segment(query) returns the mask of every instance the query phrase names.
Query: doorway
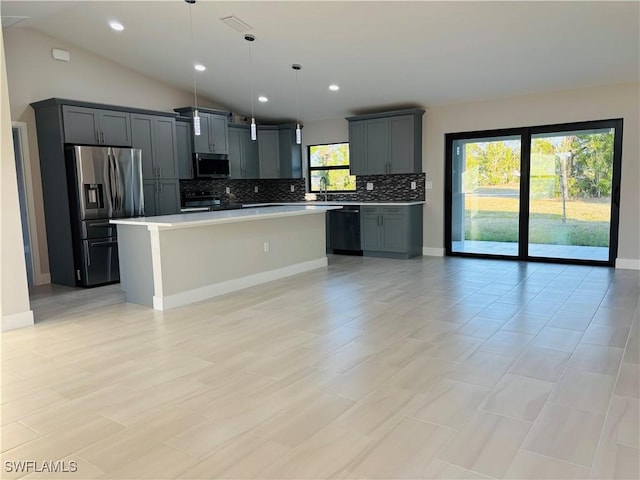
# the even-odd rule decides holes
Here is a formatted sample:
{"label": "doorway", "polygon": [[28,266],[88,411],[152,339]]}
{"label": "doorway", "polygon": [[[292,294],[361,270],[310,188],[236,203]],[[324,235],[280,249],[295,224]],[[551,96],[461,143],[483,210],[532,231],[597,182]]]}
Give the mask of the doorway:
{"label": "doorway", "polygon": [[617,253],[617,242],[622,133],[622,119],[453,134],[446,135],[446,251],[449,256],[480,256],[526,260],[613,266]]}
{"label": "doorway", "polygon": [[27,161],[29,161],[26,140],[26,124],[15,121],[12,125],[12,135],[14,150],[18,193],[21,221],[24,257],[26,268],[28,286],[31,287],[38,283],[35,281],[34,258],[30,230],[30,223],[27,184],[27,176],[30,180],[30,172]]}

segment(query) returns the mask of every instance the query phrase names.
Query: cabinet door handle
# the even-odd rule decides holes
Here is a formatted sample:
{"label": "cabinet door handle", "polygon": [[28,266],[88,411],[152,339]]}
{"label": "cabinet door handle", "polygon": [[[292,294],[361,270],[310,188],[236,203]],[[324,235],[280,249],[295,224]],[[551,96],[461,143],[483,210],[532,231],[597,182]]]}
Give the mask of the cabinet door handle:
{"label": "cabinet door handle", "polygon": [[158,167],[158,177],[160,178],[163,176],[161,175],[162,171],[161,168],[163,167],[159,166]]}
{"label": "cabinet door handle", "polygon": [[96,130],[96,142],[99,143],[100,143],[100,134],[99,130]]}
{"label": "cabinet door handle", "polygon": [[103,143],[104,145],[105,141],[105,136],[104,131],[101,131],[101,143]]}
{"label": "cabinet door handle", "polygon": [[382,215],[380,215],[381,226],[384,226],[384,216]]}
{"label": "cabinet door handle", "polygon": [[163,189],[163,184],[160,182],[158,183],[159,187],[159,192],[162,193]]}

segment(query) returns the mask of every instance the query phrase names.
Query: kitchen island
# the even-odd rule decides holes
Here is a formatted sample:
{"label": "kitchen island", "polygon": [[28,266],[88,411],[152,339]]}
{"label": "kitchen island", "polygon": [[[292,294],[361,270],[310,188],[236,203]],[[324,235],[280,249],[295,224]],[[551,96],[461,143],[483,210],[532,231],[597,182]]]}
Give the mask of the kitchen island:
{"label": "kitchen island", "polygon": [[125,293],[126,301],[163,310],[189,304],[248,287],[327,266],[325,223],[325,211],[340,208],[336,206],[298,206],[288,205],[233,210],[111,220],[117,227],[121,284]]}

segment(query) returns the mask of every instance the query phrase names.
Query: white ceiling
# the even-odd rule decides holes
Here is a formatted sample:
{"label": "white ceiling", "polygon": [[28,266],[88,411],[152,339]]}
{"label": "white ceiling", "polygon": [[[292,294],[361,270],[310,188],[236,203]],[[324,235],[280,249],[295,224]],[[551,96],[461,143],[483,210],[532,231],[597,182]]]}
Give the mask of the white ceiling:
{"label": "white ceiling", "polygon": [[[192,54],[189,32],[189,6],[182,0],[165,1],[81,1],[63,2],[1,1],[2,16],[24,15],[31,18],[10,28],[31,27],[190,92],[193,88],[192,67],[194,60],[207,66],[206,72],[196,74],[199,94],[242,115],[250,113],[249,45],[240,34],[218,20],[232,14],[249,24],[257,39],[253,44],[254,91],[271,99],[266,105],[255,102],[256,118],[263,120],[296,118],[296,83],[292,63],[303,64],[299,74],[300,116],[304,122],[403,106],[430,106],[581,87],[640,81],[640,2],[325,2],[290,1],[224,2],[199,0],[192,8],[196,51]],[[126,26],[123,32],[113,32],[106,23],[114,18]],[[326,88],[333,82],[340,84],[340,92],[332,93]]]}

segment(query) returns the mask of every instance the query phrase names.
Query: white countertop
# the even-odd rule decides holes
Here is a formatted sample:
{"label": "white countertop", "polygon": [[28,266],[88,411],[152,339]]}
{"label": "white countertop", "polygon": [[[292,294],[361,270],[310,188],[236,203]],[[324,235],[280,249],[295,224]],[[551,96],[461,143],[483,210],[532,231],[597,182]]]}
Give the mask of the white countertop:
{"label": "white countertop", "polygon": [[[315,204],[311,205],[293,204],[286,205],[278,204],[259,204],[263,207],[207,212],[188,213],[149,217],[141,217],[109,220],[111,224],[124,225],[146,226],[150,229],[164,229],[181,228],[239,222],[291,216],[323,213],[328,210],[338,209],[339,206],[326,204],[320,205]],[[268,205],[282,205],[280,206],[266,206]]]}
{"label": "white countertop", "polygon": [[342,206],[354,205],[375,206],[407,206],[425,204],[425,201],[416,201],[394,202],[380,202],[334,201],[302,201],[298,202],[277,202],[271,203],[249,204],[243,204],[243,207],[252,207],[274,205],[298,205],[321,206],[329,206],[333,205]]}

